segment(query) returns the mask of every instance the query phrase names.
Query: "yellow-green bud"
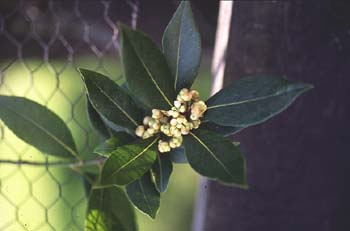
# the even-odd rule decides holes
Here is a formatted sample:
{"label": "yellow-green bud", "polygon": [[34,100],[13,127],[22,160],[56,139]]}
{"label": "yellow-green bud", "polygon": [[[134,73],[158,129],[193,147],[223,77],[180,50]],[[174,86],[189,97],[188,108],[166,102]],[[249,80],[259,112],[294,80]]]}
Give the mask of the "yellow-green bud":
{"label": "yellow-green bud", "polygon": [[147,129],[143,134],[142,138],[145,139],[146,139],[152,136],[148,131]]}
{"label": "yellow-green bud", "polygon": [[148,126],[149,121],[152,119],[150,116],[146,116],[145,118],[144,116],[143,123],[145,126]]}
{"label": "yellow-green bud", "polygon": [[137,127],[135,131],[135,133],[138,137],[142,137],[145,131],[145,127],[141,125]]}
{"label": "yellow-green bud", "polygon": [[201,122],[200,120],[193,120],[192,122],[194,130],[195,128],[196,130],[199,126]]}
{"label": "yellow-green bud", "polygon": [[151,135],[155,134],[156,132],[156,130],[152,128],[148,128],[146,131]]}
{"label": "yellow-green bud", "polygon": [[182,136],[178,137],[174,137],[170,139],[169,144],[171,148],[176,148],[181,146],[183,140]]}

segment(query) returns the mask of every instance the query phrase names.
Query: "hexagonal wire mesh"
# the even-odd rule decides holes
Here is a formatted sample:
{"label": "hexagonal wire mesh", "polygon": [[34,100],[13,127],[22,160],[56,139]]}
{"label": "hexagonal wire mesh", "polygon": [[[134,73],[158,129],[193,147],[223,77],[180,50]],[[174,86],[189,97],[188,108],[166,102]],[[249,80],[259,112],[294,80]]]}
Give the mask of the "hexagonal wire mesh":
{"label": "hexagonal wire mesh", "polygon": [[[86,1],[61,1],[47,0],[45,1],[5,1],[0,4],[0,44],[2,50],[0,56],[0,94],[23,96],[36,101],[54,111],[65,121],[72,132],[80,153],[88,159],[92,148],[98,141],[98,137],[91,129],[86,113],[86,101],[85,96],[76,67],[87,67],[114,77],[115,81],[120,81],[120,69],[116,60],[118,47],[117,41],[116,14],[110,11],[123,11],[128,17],[132,25],[136,25],[138,2],[125,0],[113,1],[92,0]],[[0,121],[0,230],[7,231],[33,230],[37,231],[60,230],[82,230],[86,205],[86,198],[81,177],[69,168],[61,168],[47,164],[58,159],[45,155],[19,139]],[[38,166],[30,163],[47,163]]]}

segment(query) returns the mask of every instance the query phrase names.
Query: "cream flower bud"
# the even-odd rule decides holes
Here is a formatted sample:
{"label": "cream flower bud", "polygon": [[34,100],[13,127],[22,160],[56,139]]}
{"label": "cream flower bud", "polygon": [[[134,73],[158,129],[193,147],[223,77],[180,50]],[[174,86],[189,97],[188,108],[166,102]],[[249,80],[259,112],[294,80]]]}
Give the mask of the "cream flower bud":
{"label": "cream flower bud", "polygon": [[174,137],[170,139],[169,144],[171,148],[176,148],[181,146],[183,140],[182,136],[178,137]]}
{"label": "cream flower bud", "polygon": [[194,120],[198,120],[200,118],[195,114],[191,114],[190,117],[190,119],[194,121]]}
{"label": "cream flower bud", "polygon": [[161,111],[157,109],[153,109],[152,112],[152,118],[157,119],[161,118],[162,116],[162,115]]}
{"label": "cream flower bud", "polygon": [[179,94],[183,100],[184,101],[186,102],[191,101],[192,97],[192,96],[188,89],[184,88],[180,91],[180,92]]}
{"label": "cream flower bud", "polygon": [[145,118],[144,116],[143,123],[145,126],[148,126],[149,121],[152,119],[150,116],[146,116]]}
{"label": "cream flower bud", "polygon": [[181,129],[181,133],[182,135],[186,135],[189,134],[190,130],[190,129],[186,127],[182,127]]}
{"label": "cream flower bud", "polygon": [[174,105],[176,108],[180,108],[182,104],[181,103],[180,101],[176,100],[175,102],[174,100]]}
{"label": "cream flower bud", "polygon": [[169,152],[171,149],[169,143],[165,141],[159,140],[158,147],[159,152],[163,153],[165,152]]}
{"label": "cream flower bud", "polygon": [[145,131],[145,127],[141,125],[137,127],[135,131],[135,133],[138,137],[142,137]]}
{"label": "cream flower bud", "polygon": [[186,111],[186,106],[185,105],[181,105],[179,108],[179,112],[181,113],[185,113]]}
{"label": "cream flower bud", "polygon": [[191,90],[190,92],[192,96],[192,100],[197,101],[199,100],[199,92],[195,90]]}
{"label": "cream flower bud", "polygon": [[174,118],[170,120],[170,125],[175,126],[176,126],[178,122],[177,123],[177,119]]}

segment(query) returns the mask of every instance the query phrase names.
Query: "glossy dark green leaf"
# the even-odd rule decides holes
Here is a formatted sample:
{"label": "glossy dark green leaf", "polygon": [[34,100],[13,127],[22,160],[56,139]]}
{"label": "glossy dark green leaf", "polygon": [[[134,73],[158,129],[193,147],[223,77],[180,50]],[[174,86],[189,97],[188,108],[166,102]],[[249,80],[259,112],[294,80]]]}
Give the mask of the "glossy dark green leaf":
{"label": "glossy dark green leaf", "polygon": [[173,87],[173,79],[172,77],[166,61],[162,53],[153,41],[147,36],[141,32],[134,30],[123,25],[120,25],[121,39],[121,51],[122,49],[121,57],[125,75],[130,91],[149,107],[153,108],[164,109],[170,108],[175,97],[175,91]]}
{"label": "glossy dark green leaf", "polygon": [[210,122],[204,122],[204,123],[200,125],[201,129],[208,130],[224,136],[229,136],[239,132],[240,131],[244,129],[243,127],[233,127],[217,125],[217,124]]}
{"label": "glossy dark green leaf", "polygon": [[102,184],[108,184],[125,185],[141,177],[144,173],[150,169],[157,157],[156,143],[158,139],[157,137],[152,137],[145,140],[138,140],[130,144],[125,145],[118,148],[111,153],[104,166],[102,172]]}
{"label": "glossy dark green leaf", "polygon": [[182,1],[165,30],[163,37],[163,50],[169,66],[174,78],[174,88],[178,91],[183,88],[190,88],[196,77],[201,59],[201,42],[200,35],[197,29],[189,1]]}
{"label": "glossy dark green leaf", "polygon": [[64,122],[54,113],[45,107],[35,102],[22,97],[8,96],[0,96],[0,118],[13,132],[18,137],[41,151],[51,155],[62,157],[76,157],[78,156],[72,134]]}
{"label": "glossy dark green leaf", "polygon": [[173,163],[188,163],[187,158],[185,153],[185,149],[183,145],[182,146],[178,148],[172,149],[171,150],[168,154],[170,158]]}
{"label": "glossy dark green leaf", "polygon": [[87,109],[90,122],[93,127],[102,137],[106,139],[110,137],[111,135],[109,128],[107,127],[103,121],[103,120],[99,114],[92,105],[87,96]]}
{"label": "glossy dark green leaf", "polygon": [[87,212],[85,222],[85,231],[136,231],[137,229],[136,219],[133,207],[129,201],[123,190],[115,186],[106,188],[93,189],[91,194],[89,198]]}
{"label": "glossy dark green leaf", "polygon": [[233,184],[245,187],[246,183],[245,162],[243,157],[240,152],[239,148],[236,146],[229,140],[220,135],[209,131],[198,129],[184,137],[184,143],[186,150],[187,159],[192,168],[199,173],[204,176],[215,179],[227,184]]}
{"label": "glossy dark green leaf", "polygon": [[151,173],[147,172],[138,180],[137,180],[126,186],[126,191],[128,196],[131,201],[139,210],[148,215],[152,218],[154,219],[156,216],[159,209],[160,203],[160,194],[157,190],[151,178]]}
{"label": "glossy dark green leaf", "polygon": [[157,160],[154,163],[151,169],[151,172],[154,178],[156,187],[158,191],[162,193],[163,192],[165,191],[168,185],[171,173],[172,173],[173,168],[172,163],[170,158],[167,154],[162,154],[158,152]]}
{"label": "glossy dark green leaf", "polygon": [[119,132],[112,135],[114,136],[105,141],[94,149],[94,153],[95,153],[102,156],[107,157],[109,156],[111,152],[112,152],[119,147],[127,144],[133,141],[135,139],[132,136],[124,132]]}
{"label": "glossy dark green leaf", "polygon": [[301,94],[312,88],[310,84],[294,83],[282,78],[271,76],[251,76],[236,81],[216,94],[207,101],[208,110],[205,114],[205,119],[224,126],[245,127],[263,122],[284,110]]}
{"label": "glossy dark green leaf", "polygon": [[141,123],[142,119],[142,112],[136,105],[130,96],[120,87],[113,81],[107,77],[99,73],[92,71],[84,69],[79,69],[85,84],[90,101],[95,109],[105,118],[115,124],[132,129],[134,129],[137,125]]}

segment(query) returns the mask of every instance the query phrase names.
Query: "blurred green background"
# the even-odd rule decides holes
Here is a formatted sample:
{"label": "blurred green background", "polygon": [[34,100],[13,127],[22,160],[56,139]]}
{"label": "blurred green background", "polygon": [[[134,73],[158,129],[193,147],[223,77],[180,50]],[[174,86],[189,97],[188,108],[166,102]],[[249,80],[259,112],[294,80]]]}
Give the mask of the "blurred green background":
{"label": "blurred green background", "polygon": [[[49,231],[54,230],[63,231],[83,230],[84,216],[86,205],[86,198],[81,178],[78,174],[67,168],[22,166],[0,164],[0,231],[20,231],[24,230],[37,231]],[[105,56],[101,59],[90,57],[76,58],[73,63],[62,60],[53,60],[48,63],[33,58],[14,63],[1,74],[0,94],[24,96],[46,106],[57,114],[65,121],[72,132],[79,151],[86,158],[95,158],[91,152],[92,148],[101,141],[97,135],[92,129],[87,117],[85,93],[76,67],[83,67],[95,70],[105,74],[120,83],[124,81],[122,77],[119,62],[114,56]],[[190,230],[197,187],[198,177],[187,164],[176,164],[173,172],[168,190],[162,195],[161,206],[157,219],[153,221],[138,211],[139,231],[185,231]],[[0,149],[0,159],[38,161],[50,161],[58,159],[44,155],[20,140],[0,121],[1,132]],[[203,98],[208,96],[210,80],[209,62],[204,59],[194,87],[200,91]],[[10,61],[5,61],[0,65],[3,66]]]}

